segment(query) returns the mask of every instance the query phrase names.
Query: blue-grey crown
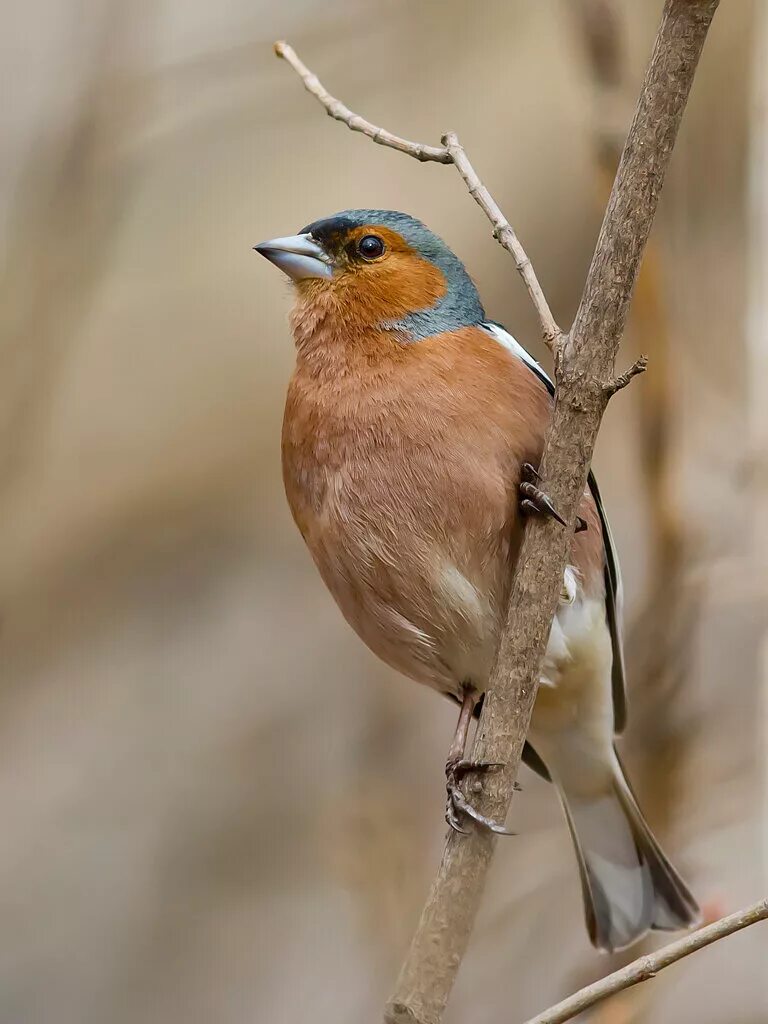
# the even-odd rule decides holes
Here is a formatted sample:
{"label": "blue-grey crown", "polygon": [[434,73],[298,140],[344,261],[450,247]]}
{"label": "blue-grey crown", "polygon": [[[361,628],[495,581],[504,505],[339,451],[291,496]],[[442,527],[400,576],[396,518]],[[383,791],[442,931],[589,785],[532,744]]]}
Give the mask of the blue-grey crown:
{"label": "blue-grey crown", "polygon": [[382,325],[389,329],[402,331],[415,341],[438,334],[483,322],[485,313],[476,288],[461,262],[444,241],[417,219],[401,212],[370,209],[348,210],[306,226],[301,233],[309,232],[321,243],[324,234],[330,235],[367,224],[381,224],[399,233],[420,256],[440,269],[446,278],[447,293],[430,308],[412,313],[401,320],[388,322]]}

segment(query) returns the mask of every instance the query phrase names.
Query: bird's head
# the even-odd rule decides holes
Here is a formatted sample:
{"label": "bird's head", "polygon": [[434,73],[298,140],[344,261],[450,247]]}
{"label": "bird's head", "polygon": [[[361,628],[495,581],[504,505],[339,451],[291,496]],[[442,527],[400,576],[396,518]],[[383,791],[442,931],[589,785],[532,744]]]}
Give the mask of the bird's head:
{"label": "bird's head", "polygon": [[400,212],[376,210],[349,210],[307,225],[299,234],[263,242],[254,248],[293,280],[304,308],[333,315],[353,330],[369,328],[394,332],[405,341],[414,341],[481,322],[486,318],[476,289],[460,260],[442,240],[418,220]]}

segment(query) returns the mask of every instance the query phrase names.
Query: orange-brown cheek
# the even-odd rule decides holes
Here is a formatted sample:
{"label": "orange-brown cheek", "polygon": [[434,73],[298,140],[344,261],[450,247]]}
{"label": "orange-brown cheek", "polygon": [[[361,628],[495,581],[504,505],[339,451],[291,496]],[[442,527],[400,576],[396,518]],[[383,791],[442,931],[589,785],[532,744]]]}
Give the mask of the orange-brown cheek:
{"label": "orange-brown cheek", "polygon": [[441,271],[431,263],[406,253],[394,252],[381,261],[356,268],[338,280],[339,296],[343,303],[345,315],[351,320],[373,325],[388,321],[401,319],[411,313],[433,307],[446,293],[446,281]]}

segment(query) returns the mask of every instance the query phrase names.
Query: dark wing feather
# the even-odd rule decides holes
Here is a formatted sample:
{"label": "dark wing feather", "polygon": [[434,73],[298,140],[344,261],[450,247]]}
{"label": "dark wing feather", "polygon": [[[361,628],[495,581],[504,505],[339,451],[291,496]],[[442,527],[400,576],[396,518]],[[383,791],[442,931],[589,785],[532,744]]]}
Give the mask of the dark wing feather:
{"label": "dark wing feather", "polygon": [[[604,541],[605,563],[606,618],[611,638],[613,656],[612,669],[612,687],[614,711],[614,728],[617,733],[623,732],[626,722],[626,690],[622,630],[622,581],[615,547],[594,474],[590,469],[588,477],[588,485],[599,514]],[[520,359],[542,382],[553,397],[555,389],[553,383],[544,370],[533,358],[506,330],[502,325],[491,320],[481,325],[485,330]],[[542,775],[539,766],[532,764],[523,754],[527,764]],[[540,758],[532,752],[541,766]]]}
{"label": "dark wing feather", "polygon": [[606,558],[605,575],[606,603],[606,616],[611,638],[613,656],[612,667],[612,687],[614,710],[614,731],[619,734],[625,729],[627,714],[626,681],[622,628],[622,611],[623,595],[621,575],[614,543],[594,473],[590,470],[588,477],[588,485],[598,511],[602,528]]}

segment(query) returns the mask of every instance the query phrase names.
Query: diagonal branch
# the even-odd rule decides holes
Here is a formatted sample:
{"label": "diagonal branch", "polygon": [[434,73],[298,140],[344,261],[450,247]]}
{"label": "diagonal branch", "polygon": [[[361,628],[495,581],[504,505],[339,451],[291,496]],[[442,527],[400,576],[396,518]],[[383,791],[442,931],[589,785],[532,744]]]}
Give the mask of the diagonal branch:
{"label": "diagonal branch", "polygon": [[[556,399],[540,468],[542,486],[571,527],[566,529],[551,520],[528,520],[513,580],[507,612],[472,751],[472,760],[506,764],[504,769],[482,780],[476,806],[484,814],[498,820],[507,814],[537,691],[541,667],[569,555],[577,507],[582,497],[598,430],[612,387],[615,359],[626,321],[630,299],[702,48],[719,0],[666,0],[654,47],[612,191],[576,318],[568,337],[555,336]],[[495,846],[495,836],[478,832],[462,835],[451,832],[446,840],[442,860],[385,1015],[386,1024],[439,1024],[469,942]],[[290,61],[308,88],[332,115],[388,146],[384,134],[332,99],[284,43],[277,53]],[[470,162],[458,167],[464,154],[456,142],[451,157],[479,203],[482,193]],[[546,338],[553,321],[532,293]],[[393,136],[392,146],[415,157],[415,145]],[[515,257],[522,271],[530,265]],[[445,150],[456,141],[448,134]]]}
{"label": "diagonal branch", "polygon": [[452,158],[447,148],[430,146],[410,141],[395,135],[373,124],[351,111],[339,100],[331,95],[324,87],[315,74],[306,67],[291,46],[284,41],[279,41],[274,44],[275,54],[288,62],[301,79],[306,89],[322,104],[329,116],[345,124],[353,131],[360,132],[379,144],[404,153],[420,161],[427,162],[452,163]]}
{"label": "diagonal branch", "polygon": [[530,1020],[525,1024],[562,1024],[610,996],[637,984],[655,977],[660,971],[687,956],[738,931],[768,919],[768,899],[764,899],[751,906],[721,919],[634,961],[624,967],[585,987]]}
{"label": "diagonal branch", "polygon": [[513,229],[486,187],[482,183],[454,132],[449,132],[442,138],[443,146],[436,147],[410,141],[397,136],[354,113],[326,90],[316,75],[306,67],[290,45],[284,41],[278,41],[274,47],[277,56],[287,61],[301,79],[305,87],[321,104],[329,115],[345,124],[352,130],[363,133],[377,143],[396,150],[424,162],[453,163],[472,196],[492,223],[494,237],[513,257],[516,267],[524,282],[539,318],[544,341],[557,360],[561,351],[562,333],[555,320],[535,273],[531,262]]}
{"label": "diagonal branch", "polygon": [[557,358],[563,335],[553,316],[533,268],[532,264],[516,234],[487,188],[481,182],[455,132],[448,132],[441,140],[446,147],[459,174],[465,183],[472,198],[476,201],[492,224],[494,237],[512,256],[539,317],[544,341]]}

